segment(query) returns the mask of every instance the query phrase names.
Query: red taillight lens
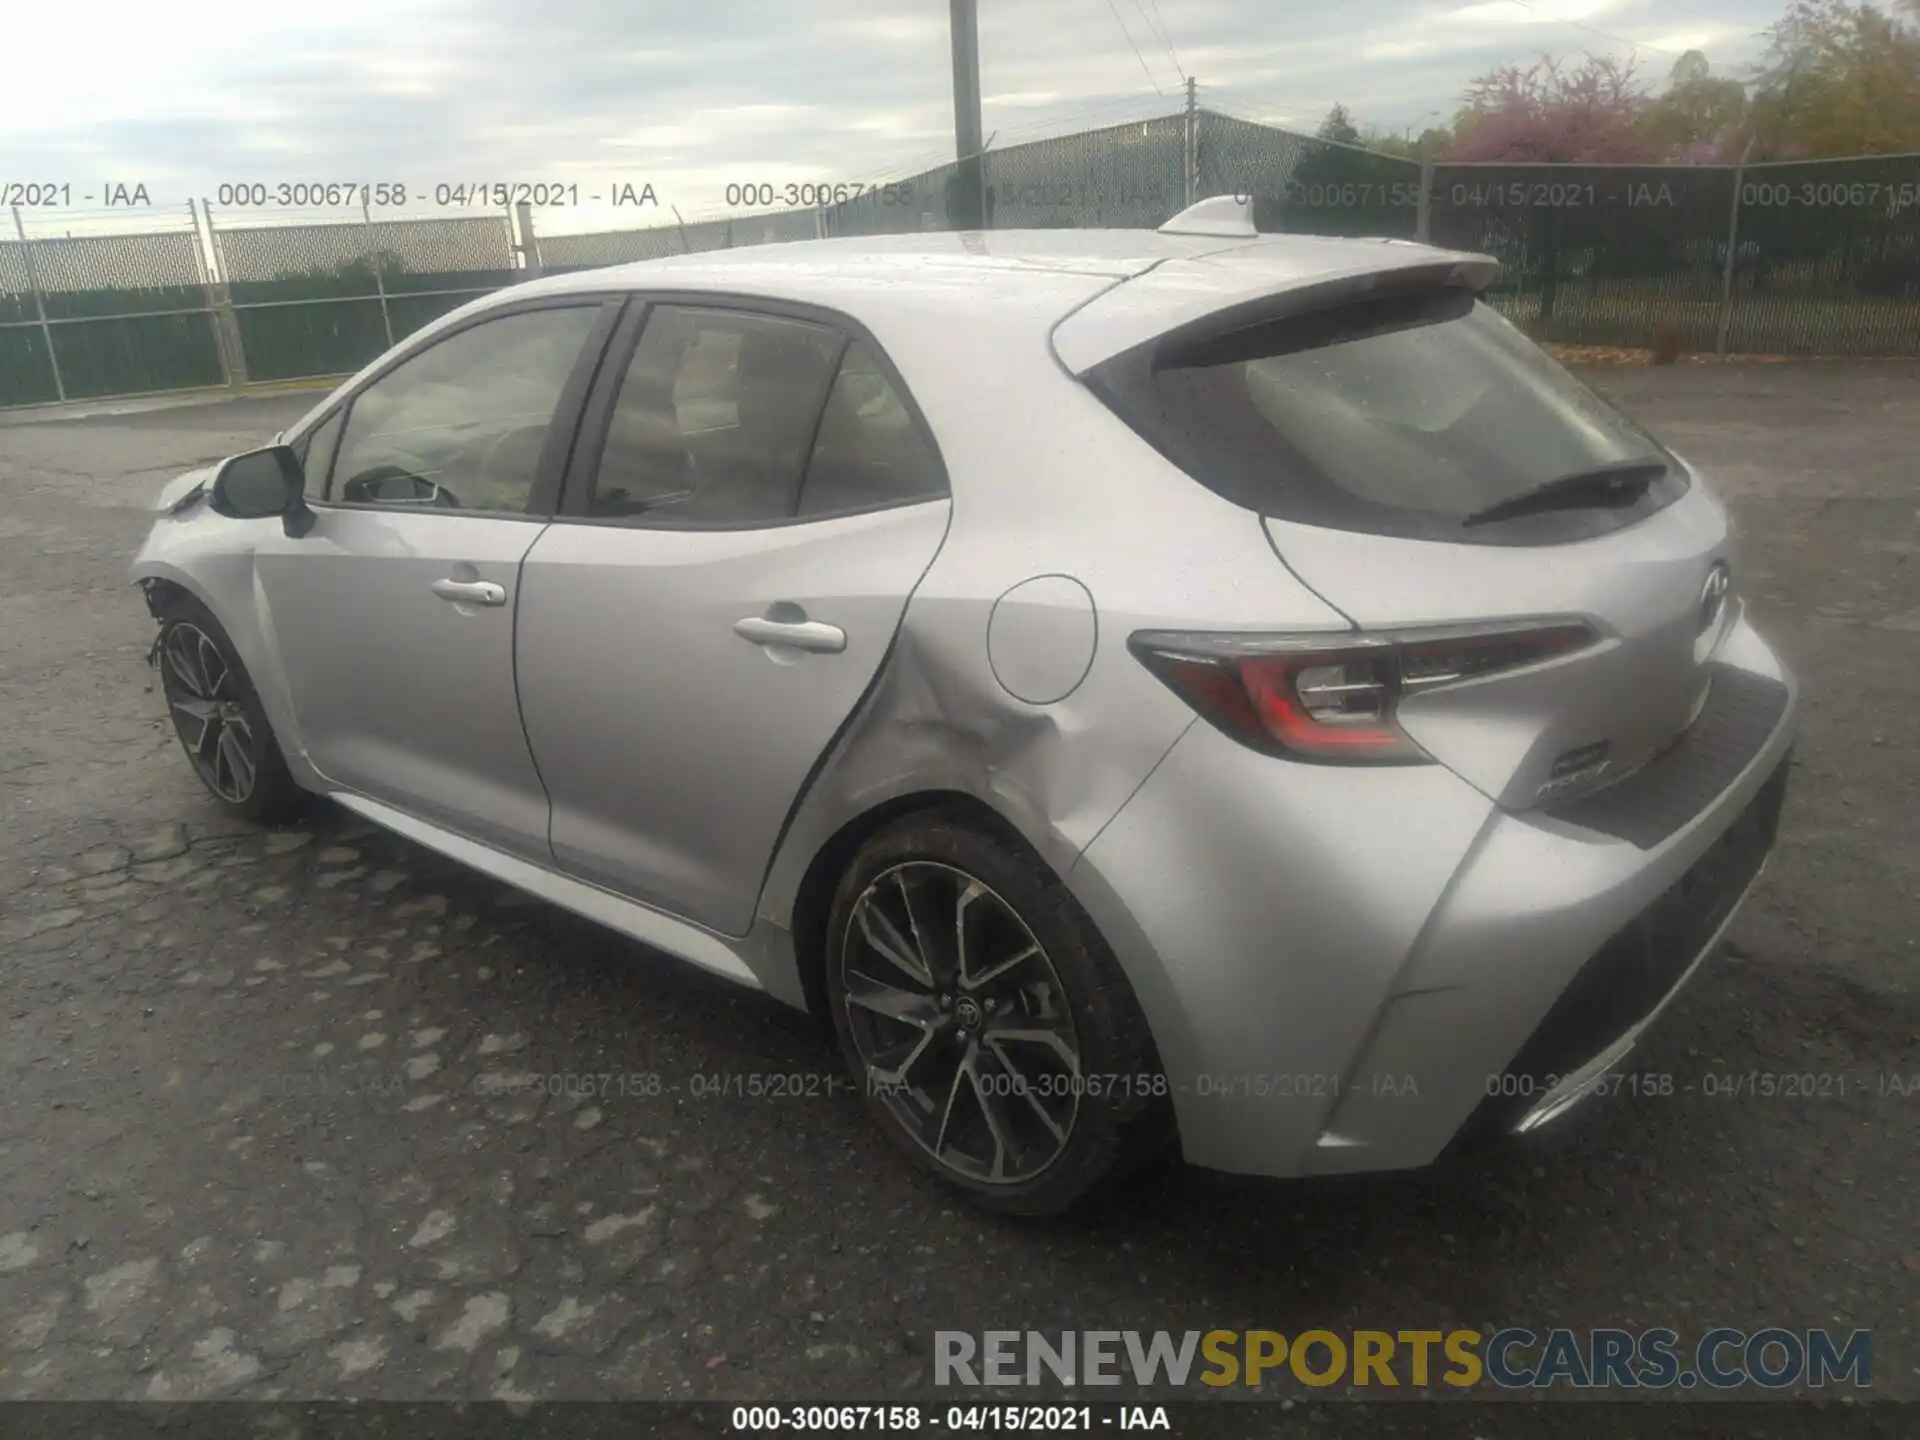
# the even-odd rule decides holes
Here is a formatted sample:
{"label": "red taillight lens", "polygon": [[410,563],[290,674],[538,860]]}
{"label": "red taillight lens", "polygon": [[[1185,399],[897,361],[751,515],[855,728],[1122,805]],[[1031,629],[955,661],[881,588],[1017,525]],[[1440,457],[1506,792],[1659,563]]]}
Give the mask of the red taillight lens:
{"label": "red taillight lens", "polygon": [[1474,680],[1572,653],[1594,643],[1597,635],[1582,621],[1544,621],[1444,630],[1411,630],[1361,636],[1280,636],[1138,632],[1128,642],[1138,658],[1208,721],[1241,742],[1268,753],[1323,763],[1424,763],[1430,759],[1397,724],[1394,711],[1403,696]]}

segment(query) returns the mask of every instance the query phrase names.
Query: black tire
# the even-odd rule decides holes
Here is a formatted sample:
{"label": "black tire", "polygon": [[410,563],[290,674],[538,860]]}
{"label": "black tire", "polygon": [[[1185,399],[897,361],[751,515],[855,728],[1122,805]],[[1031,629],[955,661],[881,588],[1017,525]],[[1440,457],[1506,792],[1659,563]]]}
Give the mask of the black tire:
{"label": "black tire", "polygon": [[[1170,1152],[1173,1128],[1168,1086],[1141,1010],[1111,951],[1070,892],[1028,847],[951,811],[906,816],[877,832],[860,849],[836,891],[825,934],[825,989],[842,1058],[884,1134],[922,1170],[991,1211],[1028,1217],[1061,1214]],[[915,941],[914,962],[927,964],[924,986],[867,937],[888,915],[914,917],[908,894],[930,915],[946,885],[956,894],[951,925],[920,924],[926,936],[975,934],[968,948],[985,951],[996,934],[1007,941],[997,954],[1020,954],[1020,929],[1041,954],[1003,967],[977,962],[974,981],[961,981],[928,954],[956,941]],[[1060,1038],[1063,1017],[1075,1058],[1070,1068],[1054,1042],[1034,1044],[1040,1028]],[[876,1015],[875,1004],[893,1007],[885,986],[896,982],[913,1013]],[[898,1082],[877,1081],[876,1055],[898,1065]],[[949,1093],[944,1067],[949,1050],[972,1058],[956,1062]],[[986,1113],[996,1097],[1004,1099],[996,1125]],[[1007,1091],[1015,1075],[1025,1076],[1021,1090]],[[900,1050],[919,1057],[899,1065]]]}
{"label": "black tire", "polygon": [[[160,603],[160,630],[154,651],[171,722],[195,773],[214,800],[231,815],[264,824],[290,818],[306,807],[310,797],[294,783],[256,690],[228,634],[209,610],[191,595],[175,594]],[[192,733],[202,717],[189,712],[211,703],[217,716]]]}

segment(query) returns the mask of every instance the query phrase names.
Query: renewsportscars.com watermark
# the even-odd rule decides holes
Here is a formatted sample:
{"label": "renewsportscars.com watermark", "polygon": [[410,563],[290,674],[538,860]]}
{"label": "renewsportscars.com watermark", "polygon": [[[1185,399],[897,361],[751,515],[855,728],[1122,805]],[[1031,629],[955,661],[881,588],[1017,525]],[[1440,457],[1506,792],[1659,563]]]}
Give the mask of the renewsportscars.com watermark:
{"label": "renewsportscars.com watermark", "polygon": [[1712,1328],[1688,1344],[1674,1329],[1531,1329],[1510,1326],[1485,1337],[1478,1329],[1306,1331],[1291,1335],[1269,1330],[1155,1331],[935,1331],[935,1386],[1258,1386],[1269,1376],[1314,1387],[1491,1386],[1508,1390],[1591,1389],[1785,1389],[1799,1385],[1871,1387],[1872,1331]]}

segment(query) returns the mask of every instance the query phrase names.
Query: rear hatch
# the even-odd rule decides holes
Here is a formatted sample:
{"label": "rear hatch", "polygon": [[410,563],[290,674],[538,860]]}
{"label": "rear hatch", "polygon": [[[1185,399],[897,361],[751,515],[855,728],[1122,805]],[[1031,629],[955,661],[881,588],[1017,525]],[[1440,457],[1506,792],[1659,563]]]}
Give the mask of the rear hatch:
{"label": "rear hatch", "polygon": [[[1063,358],[1124,421],[1198,482],[1257,514],[1281,562],[1365,634],[1397,641],[1391,675],[1371,663],[1314,667],[1309,703],[1356,691],[1355,704],[1391,706],[1385,717],[1419,748],[1509,808],[1528,808],[1608,786],[1667,748],[1701,711],[1710,681],[1709,658],[1736,611],[1727,594],[1729,536],[1724,512],[1680,458],[1566,372],[1476,298],[1492,262],[1377,241],[1312,242],[1293,237],[1202,260],[1173,263],[1118,287],[1062,324],[1054,339]],[[1488,634],[1552,637],[1544,647],[1489,649]],[[1455,636],[1477,658],[1454,664]]]}

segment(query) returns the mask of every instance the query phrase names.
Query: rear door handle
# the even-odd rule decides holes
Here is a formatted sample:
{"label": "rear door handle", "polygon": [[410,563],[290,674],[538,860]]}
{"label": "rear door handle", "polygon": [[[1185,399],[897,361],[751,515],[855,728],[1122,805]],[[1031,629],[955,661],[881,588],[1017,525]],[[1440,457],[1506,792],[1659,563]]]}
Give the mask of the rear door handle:
{"label": "rear door handle", "polygon": [[506,602],[506,589],[496,582],[479,580],[467,581],[443,578],[432,582],[430,589],[435,595],[450,602],[476,604],[486,606],[503,606]]}
{"label": "rear door handle", "polygon": [[732,628],[736,634],[756,644],[765,646],[780,645],[817,653],[840,653],[846,649],[846,633],[839,627],[819,621],[777,621],[761,616],[750,616],[737,621]]}

